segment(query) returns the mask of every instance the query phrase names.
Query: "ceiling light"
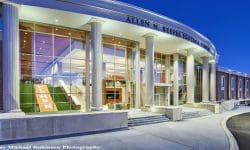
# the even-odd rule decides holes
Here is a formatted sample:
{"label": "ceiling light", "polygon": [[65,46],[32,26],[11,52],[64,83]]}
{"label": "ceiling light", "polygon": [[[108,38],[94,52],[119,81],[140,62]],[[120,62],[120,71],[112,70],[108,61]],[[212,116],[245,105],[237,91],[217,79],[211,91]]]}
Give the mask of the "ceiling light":
{"label": "ceiling light", "polygon": [[56,19],[55,18],[55,22],[58,22],[60,20]]}

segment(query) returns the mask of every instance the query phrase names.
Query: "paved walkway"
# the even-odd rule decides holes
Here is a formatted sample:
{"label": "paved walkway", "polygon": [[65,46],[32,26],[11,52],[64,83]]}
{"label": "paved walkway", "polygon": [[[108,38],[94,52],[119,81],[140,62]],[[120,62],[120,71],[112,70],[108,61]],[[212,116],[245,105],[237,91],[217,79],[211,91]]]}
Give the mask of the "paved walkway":
{"label": "paved walkway", "polygon": [[[63,145],[68,146],[93,146],[92,149],[119,150],[131,150],[135,149],[148,150],[209,150],[229,150],[229,143],[226,135],[221,125],[221,121],[227,116],[239,112],[245,112],[250,111],[250,107],[240,107],[239,109],[221,114],[215,114],[198,118],[190,119],[178,122],[166,122],[157,124],[141,126],[133,127],[126,130],[96,134],[82,136],[72,137],[31,142],[27,143],[18,143],[13,146],[28,146],[32,145],[39,146],[60,146],[61,149]],[[73,149],[72,147],[69,149]]]}

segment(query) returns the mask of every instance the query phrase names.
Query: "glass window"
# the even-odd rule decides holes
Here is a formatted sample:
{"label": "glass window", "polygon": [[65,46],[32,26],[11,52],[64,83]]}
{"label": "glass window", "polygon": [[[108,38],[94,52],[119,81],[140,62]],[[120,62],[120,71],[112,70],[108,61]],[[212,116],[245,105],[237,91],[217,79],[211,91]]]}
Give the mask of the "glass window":
{"label": "glass window", "polygon": [[105,106],[109,109],[115,109],[117,110],[122,109],[126,109],[134,106],[135,100],[135,86],[133,82],[132,75],[134,71],[133,65],[134,64],[133,54],[132,52],[134,48],[135,44],[131,41],[124,39],[119,38],[105,35],[103,35],[103,80],[104,78],[103,85],[104,83],[103,90],[103,101]]}
{"label": "glass window", "polygon": [[[20,49],[21,55],[20,59],[21,63],[20,65],[21,71],[20,94],[21,108],[24,112],[50,112],[61,111],[78,110],[82,107],[85,108],[85,60],[84,35],[80,37],[80,34],[84,34],[84,31],[78,31],[67,28],[63,29],[55,26],[41,24],[24,23],[20,22]],[[70,36],[74,34],[74,37]]]}
{"label": "glass window", "polygon": [[225,86],[225,76],[221,76],[221,89],[224,90]]}

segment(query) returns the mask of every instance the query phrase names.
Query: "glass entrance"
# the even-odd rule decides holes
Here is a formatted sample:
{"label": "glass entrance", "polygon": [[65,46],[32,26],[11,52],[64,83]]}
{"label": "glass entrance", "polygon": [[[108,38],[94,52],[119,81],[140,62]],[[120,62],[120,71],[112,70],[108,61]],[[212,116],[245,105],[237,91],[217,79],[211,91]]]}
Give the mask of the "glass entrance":
{"label": "glass entrance", "polygon": [[135,86],[133,78],[134,70],[133,51],[134,43],[130,41],[123,39],[113,37],[109,36],[103,36],[103,102],[104,108],[114,110],[129,109],[134,107],[135,99]]}

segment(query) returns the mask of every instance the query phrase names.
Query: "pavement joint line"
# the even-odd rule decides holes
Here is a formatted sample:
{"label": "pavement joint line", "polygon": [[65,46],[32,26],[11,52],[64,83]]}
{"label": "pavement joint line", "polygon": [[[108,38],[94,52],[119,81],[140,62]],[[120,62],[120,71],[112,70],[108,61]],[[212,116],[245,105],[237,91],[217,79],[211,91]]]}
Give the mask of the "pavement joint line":
{"label": "pavement joint line", "polygon": [[[145,135],[151,135],[151,136],[159,138],[165,141],[166,140],[170,142],[185,146],[186,147],[193,149],[194,149],[194,147],[190,145],[184,144],[177,141],[162,137],[163,136],[158,136],[151,133],[145,133],[143,132]],[[139,131],[141,132],[143,131]]]}
{"label": "pavement joint line", "polygon": [[193,149],[195,149],[193,146],[181,143],[177,141],[166,138],[159,136],[151,134],[152,135],[161,139],[166,140],[170,142],[174,143],[185,146],[186,147]]}

